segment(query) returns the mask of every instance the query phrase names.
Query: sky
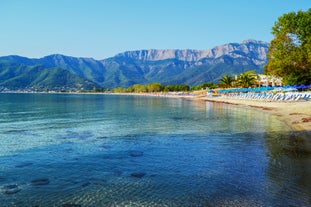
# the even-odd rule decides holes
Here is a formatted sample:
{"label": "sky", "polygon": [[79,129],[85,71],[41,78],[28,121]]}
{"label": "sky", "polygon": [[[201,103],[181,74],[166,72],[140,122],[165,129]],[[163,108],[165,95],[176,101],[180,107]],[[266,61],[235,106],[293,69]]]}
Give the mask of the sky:
{"label": "sky", "polygon": [[294,11],[305,11],[311,8],[311,0],[0,0],[0,56],[17,55],[33,58],[38,58],[52,54],[60,54],[77,57],[89,57],[100,60],[127,51],[146,49],[193,49],[202,50],[229,43],[239,43],[247,39],[254,39],[269,42],[273,39],[271,29],[280,15]]}

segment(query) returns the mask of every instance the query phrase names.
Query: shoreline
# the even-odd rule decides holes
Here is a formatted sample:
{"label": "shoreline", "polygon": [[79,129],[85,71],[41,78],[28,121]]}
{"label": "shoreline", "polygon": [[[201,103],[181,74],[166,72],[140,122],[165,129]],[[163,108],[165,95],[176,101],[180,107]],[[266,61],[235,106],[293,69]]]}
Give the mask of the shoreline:
{"label": "shoreline", "polygon": [[263,101],[234,99],[230,99],[223,97],[216,97],[210,98],[206,97],[198,98],[198,100],[228,104],[235,105],[257,109],[262,111],[265,113],[270,113],[274,115],[279,117],[281,121],[282,121],[289,127],[293,134],[294,145],[292,146],[292,150],[300,153],[307,154],[311,154],[311,101],[285,102],[267,102]]}
{"label": "shoreline", "polygon": [[[296,136],[304,137],[304,139],[311,137],[311,101],[285,102],[280,102],[274,101],[268,102],[264,101],[252,100],[238,99],[222,97],[212,97],[210,98],[205,95],[178,95],[154,93],[117,93],[115,95],[143,96],[157,97],[178,98],[185,99],[193,101],[201,101],[214,102],[252,108],[256,109],[261,110],[266,113],[270,113],[277,116],[294,132]],[[310,150],[311,148],[311,138],[310,140]]]}
{"label": "shoreline", "polygon": [[249,100],[232,98],[220,97],[207,97],[201,90],[198,94],[192,94],[170,93],[49,93],[43,92],[43,94],[78,94],[101,95],[111,95],[134,96],[159,97],[166,98],[178,98],[190,100],[195,101],[204,101],[221,103],[233,105],[238,105],[244,107],[248,107],[260,110],[273,114],[277,116],[292,129],[291,130],[300,135],[302,134],[308,138],[309,136],[311,139],[311,101],[286,102],[282,102],[272,101],[270,102],[254,100]]}
{"label": "shoreline", "polygon": [[204,97],[198,99],[206,101],[222,103],[236,105],[258,109],[267,112],[271,113],[281,118],[293,131],[301,133],[306,133],[311,136],[311,101],[291,102],[292,103],[286,102],[270,102],[251,100],[231,99],[220,97],[210,98]]}

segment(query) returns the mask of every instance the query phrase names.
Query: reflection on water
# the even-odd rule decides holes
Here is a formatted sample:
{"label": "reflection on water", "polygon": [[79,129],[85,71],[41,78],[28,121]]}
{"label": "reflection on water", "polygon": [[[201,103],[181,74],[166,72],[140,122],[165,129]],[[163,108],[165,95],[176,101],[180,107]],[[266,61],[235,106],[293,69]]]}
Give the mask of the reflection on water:
{"label": "reflection on water", "polygon": [[311,205],[310,155],[301,150],[301,145],[284,124],[275,117],[261,111],[223,104],[194,102],[178,99],[91,95],[0,94],[0,143],[0,206],[307,206]]}

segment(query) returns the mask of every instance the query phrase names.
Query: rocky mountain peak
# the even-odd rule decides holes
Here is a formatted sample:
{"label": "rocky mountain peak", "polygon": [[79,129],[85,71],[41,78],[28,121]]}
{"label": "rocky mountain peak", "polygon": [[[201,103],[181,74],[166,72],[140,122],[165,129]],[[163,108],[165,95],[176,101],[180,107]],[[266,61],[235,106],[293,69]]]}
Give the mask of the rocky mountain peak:
{"label": "rocky mountain peak", "polygon": [[260,41],[253,39],[247,39],[243,41],[242,40],[242,44],[247,44],[251,43],[256,44],[266,44],[266,42]]}
{"label": "rocky mountain peak", "polygon": [[129,51],[121,53],[114,57],[121,58],[129,58],[134,60],[145,61],[156,61],[170,59],[176,59],[182,61],[188,61],[193,62],[198,61],[204,58],[218,58],[222,56],[227,55],[234,57],[238,55],[250,56],[255,59],[261,60],[265,60],[268,52],[269,47],[269,43],[261,41],[253,40],[253,39],[244,40],[242,43],[231,43],[220,46],[215,47],[211,49],[205,50],[194,50],[190,49],[180,50],[173,49],[157,50],[155,49],[145,50]]}

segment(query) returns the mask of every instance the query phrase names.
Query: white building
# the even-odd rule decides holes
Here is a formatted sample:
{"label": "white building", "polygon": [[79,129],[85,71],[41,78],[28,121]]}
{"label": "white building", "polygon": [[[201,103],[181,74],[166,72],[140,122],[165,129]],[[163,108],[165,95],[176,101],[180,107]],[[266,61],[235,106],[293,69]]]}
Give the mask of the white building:
{"label": "white building", "polygon": [[260,74],[258,76],[257,84],[261,86],[283,86],[282,78],[280,77],[270,75],[266,75]]}

